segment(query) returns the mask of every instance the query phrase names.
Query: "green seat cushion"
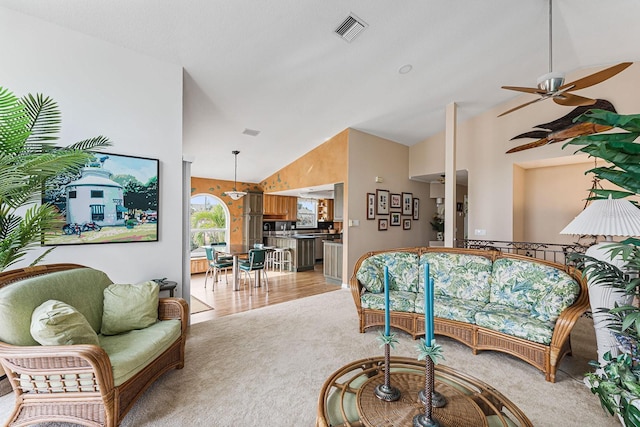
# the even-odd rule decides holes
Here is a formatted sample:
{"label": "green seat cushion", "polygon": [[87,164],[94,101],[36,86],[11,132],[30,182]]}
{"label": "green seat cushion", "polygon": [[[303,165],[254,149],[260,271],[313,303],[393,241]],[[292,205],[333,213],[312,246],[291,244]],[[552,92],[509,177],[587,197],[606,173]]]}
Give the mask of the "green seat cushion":
{"label": "green seat cushion", "polygon": [[424,293],[424,265],[429,262],[430,277],[434,279],[434,295],[446,297],[484,302],[489,302],[490,292],[490,278],[492,270],[492,261],[484,256],[441,252],[430,252],[422,255],[420,259],[419,292]]}
{"label": "green seat cushion", "polygon": [[102,320],[101,333],[104,335],[114,335],[130,331],[136,329],[143,329],[153,324],[157,321],[158,311],[158,304],[159,284],[153,281],[148,281],[136,285],[126,284],[111,284],[104,292],[104,309]]}
{"label": "green seat cushion", "polygon": [[56,300],[64,302],[76,308],[87,320],[95,332],[100,331],[104,301],[103,292],[112,282],[104,272],[89,268],[78,268],[34,277],[15,282],[0,289],[0,341],[15,345],[26,346],[39,344],[30,333],[30,327],[32,314],[36,307],[48,300]]}
{"label": "green seat cushion", "polygon": [[30,330],[33,337],[40,345],[50,345],[99,344],[98,336],[84,316],[73,307],[63,302],[55,300],[48,300],[36,308],[32,315]]}
{"label": "green seat cushion", "polygon": [[555,322],[549,321],[543,321],[536,318],[532,317],[530,312],[521,310],[508,306],[499,304],[489,303],[485,308],[477,313],[475,317],[477,325],[489,329],[501,332],[505,334],[525,339],[529,341],[535,342],[547,345],[551,343]]}
{"label": "green seat cushion", "polygon": [[[486,303],[477,301],[455,298],[441,296],[434,299],[434,313],[435,317],[459,321],[467,323],[474,324],[476,313],[485,307]],[[424,294],[418,292],[415,303],[415,312],[423,315],[425,311]]]}
{"label": "green seat cushion", "polygon": [[529,315],[539,320],[555,322],[562,311],[575,302],[579,295],[580,285],[567,273],[554,267],[531,261],[502,258],[495,261],[493,269],[490,302],[515,308],[529,313]]}
{"label": "green seat cushion", "polygon": [[[396,291],[389,291],[390,311],[407,312],[413,312],[415,307],[416,292]],[[366,292],[361,295],[361,304],[363,308],[382,310],[385,310],[385,302],[384,293],[376,293]]]}
{"label": "green seat cushion", "polygon": [[107,336],[99,335],[100,345],[109,356],[112,366],[115,386],[119,386],[145,367],[166,350],[179,338],[181,331],[181,320],[163,320],[155,323],[145,329],[133,330],[123,334]]}

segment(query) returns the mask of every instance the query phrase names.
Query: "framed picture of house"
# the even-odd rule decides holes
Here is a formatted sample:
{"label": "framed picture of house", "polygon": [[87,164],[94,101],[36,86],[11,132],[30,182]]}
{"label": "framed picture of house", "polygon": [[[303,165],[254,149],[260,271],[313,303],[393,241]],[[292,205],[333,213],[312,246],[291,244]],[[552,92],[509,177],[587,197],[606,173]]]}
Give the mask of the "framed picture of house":
{"label": "framed picture of house", "polygon": [[98,152],[94,152],[93,158],[79,171],[58,176],[47,183],[42,201],[53,205],[60,214],[62,224],[60,228],[44,235],[42,239],[42,245],[62,245],[141,242],[158,241],[159,205],[159,160],[155,159]]}
{"label": "framed picture of house", "polygon": [[402,199],[401,194],[396,194],[392,193],[390,196],[390,208],[393,209],[401,209],[402,207]]}
{"label": "framed picture of house", "polygon": [[401,216],[400,212],[393,212],[389,215],[391,215],[390,225],[393,226],[400,226],[401,224]]}
{"label": "framed picture of house", "polygon": [[415,220],[419,220],[419,199],[417,198],[413,198],[413,214],[412,219]]}
{"label": "framed picture of house", "polygon": [[386,231],[388,228],[388,218],[380,218],[378,221],[378,230],[381,231]]}
{"label": "framed picture of house", "polygon": [[389,190],[382,190],[378,189],[376,192],[376,215],[389,215]]}
{"label": "framed picture of house", "polygon": [[404,219],[403,222],[403,229],[406,230],[410,230],[411,228],[411,219]]}
{"label": "framed picture of house", "polygon": [[413,211],[412,193],[404,193],[403,191],[402,196],[402,215],[412,215]]}
{"label": "framed picture of house", "polygon": [[376,199],[376,195],[373,193],[367,193],[367,210],[366,219],[369,220],[374,220],[375,218]]}

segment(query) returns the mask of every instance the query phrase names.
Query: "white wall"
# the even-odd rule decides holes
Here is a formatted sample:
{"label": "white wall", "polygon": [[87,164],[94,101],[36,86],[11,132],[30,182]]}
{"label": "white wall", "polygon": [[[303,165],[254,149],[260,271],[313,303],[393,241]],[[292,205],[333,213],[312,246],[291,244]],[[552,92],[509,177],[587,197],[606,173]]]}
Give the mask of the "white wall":
{"label": "white wall", "polygon": [[[513,165],[527,164],[529,168],[532,162],[539,162],[541,166],[548,166],[551,159],[565,158],[569,163],[575,148],[562,149],[563,142],[556,143],[511,154],[504,153],[509,149],[534,140],[528,139],[509,141],[512,137],[534,129],[537,125],[548,123],[569,113],[571,108],[559,106],[550,100],[536,103],[502,117],[497,117],[500,113],[534,98],[530,95],[516,96],[511,101],[457,125],[457,170],[466,169],[469,173],[469,239],[510,240],[523,238],[525,224],[521,223],[526,217],[520,186],[524,182],[522,172]],[[640,99],[637,88],[640,81],[640,64],[636,63],[623,72],[600,84],[577,92],[577,94],[593,98],[610,100],[620,114],[637,114],[640,109]],[[410,176],[420,176],[440,173],[444,168],[444,159],[441,155],[444,145],[444,134],[440,133],[410,148]],[[567,81],[571,81],[601,69],[587,69],[567,75]],[[562,194],[562,197],[583,200],[589,192],[586,188],[576,194]],[[486,229],[486,236],[474,236],[474,229]],[[556,186],[551,186],[548,191],[562,191]],[[570,173],[580,174],[584,172],[573,168]],[[428,161],[420,162],[425,156]]]}
{"label": "white wall", "polygon": [[[182,271],[182,67],[161,62],[151,58],[51,24],[0,8],[0,38],[3,42],[3,58],[0,70],[0,84],[19,96],[29,93],[42,93],[56,100],[62,112],[61,144],[66,145],[92,136],[105,135],[115,143],[106,151],[111,153],[156,158],[160,160],[159,242],[153,242],[64,246],[58,247],[45,259],[45,263],[70,262],[91,266],[105,271],[114,281],[128,283],[165,276],[181,283]],[[24,266],[43,250],[38,249],[29,254],[28,260],[15,267]]]}

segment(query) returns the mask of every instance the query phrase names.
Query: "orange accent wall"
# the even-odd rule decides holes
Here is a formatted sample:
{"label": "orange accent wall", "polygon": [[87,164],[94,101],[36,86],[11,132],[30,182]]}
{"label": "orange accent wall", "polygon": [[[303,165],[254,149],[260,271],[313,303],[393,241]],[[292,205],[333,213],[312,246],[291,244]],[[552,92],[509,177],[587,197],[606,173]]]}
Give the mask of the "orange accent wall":
{"label": "orange accent wall", "polygon": [[302,188],[342,182],[346,182],[348,175],[348,146],[349,130],[346,129],[278,171],[261,182],[264,193],[269,193],[284,190]]}
{"label": "orange accent wall", "polygon": [[[217,196],[226,203],[230,213],[230,244],[241,244],[243,236],[243,204],[244,198],[234,201],[223,193],[233,190],[234,184],[232,181],[191,177],[191,195],[200,194],[211,194]],[[237,190],[242,191],[263,191],[259,184],[237,182]]]}

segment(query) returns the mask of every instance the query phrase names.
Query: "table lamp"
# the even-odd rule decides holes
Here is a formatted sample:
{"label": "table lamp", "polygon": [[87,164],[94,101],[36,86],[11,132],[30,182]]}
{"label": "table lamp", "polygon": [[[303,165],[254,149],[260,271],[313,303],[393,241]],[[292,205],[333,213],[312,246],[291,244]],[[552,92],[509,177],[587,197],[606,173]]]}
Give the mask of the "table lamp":
{"label": "table lamp", "polygon": [[[612,260],[607,245],[613,243],[613,236],[629,237],[634,236],[640,236],[640,210],[627,199],[613,199],[609,195],[609,199],[596,199],[568,224],[560,233],[561,234],[605,236],[605,240],[588,248],[585,254],[613,265],[624,271],[625,263],[619,256]],[[613,308],[615,303],[619,305],[626,305],[631,303],[633,297],[627,294],[621,289],[601,284],[595,285],[589,283],[589,296],[598,350],[598,360],[601,366],[604,362],[603,355],[609,350],[613,356],[619,354],[616,340],[608,326],[608,314],[599,312],[599,308]]]}

